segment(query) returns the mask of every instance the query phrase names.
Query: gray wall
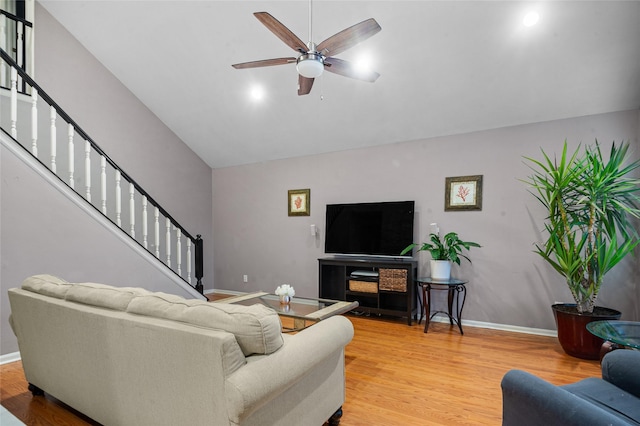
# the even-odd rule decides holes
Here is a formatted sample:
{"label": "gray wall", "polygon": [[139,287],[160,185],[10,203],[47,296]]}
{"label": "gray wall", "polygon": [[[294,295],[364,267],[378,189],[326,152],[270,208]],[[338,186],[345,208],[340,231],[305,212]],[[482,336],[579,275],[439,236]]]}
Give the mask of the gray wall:
{"label": "gray wall", "polygon": [[[479,242],[484,246],[469,253],[473,263],[454,268],[453,275],[470,279],[464,318],[468,320],[545,329],[556,329],[549,305],[555,301],[572,301],[571,296],[562,279],[532,252],[534,242],[543,240],[541,232],[544,213],[520,179],[530,174],[521,156],[540,156],[540,146],[548,152],[558,152],[566,137],[573,148],[580,142],[591,143],[597,138],[605,144],[623,140],[631,142],[634,156],[640,157],[639,111],[635,110],[513,127],[350,151],[213,170],[215,279],[217,288],[239,291],[263,290],[272,292],[279,283],[291,283],[299,295],[313,297],[318,295],[318,258],[323,257],[325,206],[329,203],[416,200],[416,238],[423,242],[429,232],[429,223],[438,222],[441,232],[457,231],[463,239]],[[624,319],[639,320],[637,264],[637,252],[609,274],[598,302],[622,311]],[[445,176],[484,175],[482,211],[444,212],[444,188]],[[307,217],[287,217],[287,189],[311,188],[311,215]],[[423,252],[418,255],[421,274],[428,274],[428,254]],[[310,236],[310,224],[318,225],[319,237]],[[248,284],[241,281],[244,274],[249,276]]]}
{"label": "gray wall", "polygon": [[[36,1],[35,32],[36,81],[109,155],[183,226],[193,234],[202,233],[205,244],[205,288],[213,288],[213,271],[210,253],[212,249],[211,241],[212,231],[211,216],[212,206],[211,169],[127,89]],[[162,86],[162,82],[158,82],[159,90],[171,90]]]}
{"label": "gray wall", "polygon": [[[35,32],[36,81],[104,150],[183,226],[193,234],[202,233],[205,243],[205,289],[213,289],[212,234],[212,196],[211,169],[108,71],[43,8],[36,2]],[[118,244],[101,226],[82,216],[66,199],[41,181],[3,149],[0,188],[2,197],[0,209],[1,255],[0,284],[0,316],[1,326],[0,355],[18,350],[7,320],[9,313],[6,290],[19,284],[27,276],[39,273],[53,273],[72,281],[100,281],[117,285],[141,285],[151,289],[171,290],[160,281],[167,279],[148,268],[148,263]]]}
{"label": "gray wall", "polygon": [[[190,232],[203,234],[206,254],[211,252],[211,215],[212,207],[211,169],[127,89],[36,1],[35,32],[36,81],[91,137],[118,164],[134,179],[180,223]],[[206,288],[213,288],[212,277],[213,270],[210,259],[205,265]],[[158,81],[159,90],[173,90],[164,86]]]}

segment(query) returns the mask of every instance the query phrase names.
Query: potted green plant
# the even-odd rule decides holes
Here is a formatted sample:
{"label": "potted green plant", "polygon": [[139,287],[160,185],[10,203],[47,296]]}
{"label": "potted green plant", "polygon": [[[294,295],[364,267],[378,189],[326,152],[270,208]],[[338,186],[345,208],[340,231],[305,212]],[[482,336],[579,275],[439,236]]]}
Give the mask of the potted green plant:
{"label": "potted green plant", "polygon": [[[576,304],[554,304],[553,308],[558,328],[558,337],[565,352],[581,358],[597,359],[602,341],[589,334],[585,328],[586,324],[595,319],[620,318],[620,312],[595,305],[605,274],[636,248],[640,241],[630,218],[640,218],[639,200],[640,179],[633,177],[633,171],[640,167],[640,159],[629,163],[627,156],[629,144],[612,145],[608,160],[603,157],[598,141],[592,146],[579,147],[569,156],[566,140],[560,160],[552,159],[542,150],[543,160],[525,157],[534,173],[525,182],[532,186],[530,191],[544,206],[547,212],[544,223],[547,239],[542,245],[536,245],[536,252],[564,278]],[[565,320],[570,320],[574,324],[565,324]]]}
{"label": "potted green plant", "polygon": [[[481,247],[478,243],[465,241],[462,241],[455,232],[450,232],[445,235],[442,240],[438,234],[430,233],[430,242],[424,243],[419,247],[418,251],[429,251],[432,258],[431,265],[431,278],[447,280],[450,278],[451,265],[452,261],[460,266],[461,258],[465,258],[470,262],[472,261],[465,255],[461,253],[463,249],[469,250],[472,247]],[[401,256],[407,253],[420,244],[412,243],[401,252]]]}

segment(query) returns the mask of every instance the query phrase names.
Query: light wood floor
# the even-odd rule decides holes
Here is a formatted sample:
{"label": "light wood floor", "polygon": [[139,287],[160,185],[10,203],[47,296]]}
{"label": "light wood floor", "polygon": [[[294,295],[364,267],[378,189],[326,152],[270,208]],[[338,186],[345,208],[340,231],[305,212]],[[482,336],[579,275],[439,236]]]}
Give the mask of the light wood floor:
{"label": "light wood floor", "polygon": [[[586,377],[600,375],[599,362],[581,360],[565,355],[555,338],[469,327],[464,327],[465,335],[461,336],[456,328],[443,323],[432,323],[428,333],[423,334],[423,325],[407,326],[404,320],[378,319],[348,315],[355,327],[355,337],[346,349],[347,394],[341,426],[403,425],[499,425],[501,421],[502,402],[500,383],[502,376],[510,369],[522,369],[533,373],[555,384],[567,384]],[[28,425],[83,425],[92,424],[90,420],[48,396],[32,398],[24,379],[20,362],[0,366],[1,403],[9,411]]]}

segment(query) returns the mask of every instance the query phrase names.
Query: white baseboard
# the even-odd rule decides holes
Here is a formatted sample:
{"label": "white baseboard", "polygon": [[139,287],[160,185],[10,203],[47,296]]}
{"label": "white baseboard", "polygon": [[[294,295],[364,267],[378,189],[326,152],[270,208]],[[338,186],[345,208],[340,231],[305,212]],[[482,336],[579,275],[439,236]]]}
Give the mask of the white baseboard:
{"label": "white baseboard", "polygon": [[21,359],[20,352],[15,352],[13,353],[6,354],[4,355],[0,355],[0,365],[4,364],[18,361]]}
{"label": "white baseboard", "polygon": [[[462,321],[463,327],[469,326],[470,327],[474,327],[521,333],[553,337],[557,337],[557,330],[553,330],[534,328],[511,325],[476,321],[463,319]],[[448,323],[449,319],[446,317],[441,317],[437,316],[430,320],[436,322]]]}
{"label": "white baseboard", "polygon": [[233,295],[242,295],[248,293],[246,292],[241,292],[230,290],[216,289],[212,289],[214,290],[205,291],[204,295],[214,294]]}

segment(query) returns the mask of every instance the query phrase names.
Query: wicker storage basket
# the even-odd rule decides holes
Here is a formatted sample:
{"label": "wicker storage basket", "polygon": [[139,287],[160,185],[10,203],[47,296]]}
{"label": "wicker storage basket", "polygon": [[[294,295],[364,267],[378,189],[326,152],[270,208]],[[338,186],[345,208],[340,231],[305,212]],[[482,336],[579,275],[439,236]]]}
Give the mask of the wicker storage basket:
{"label": "wicker storage basket", "polygon": [[402,292],[407,292],[407,269],[386,269],[380,268],[379,273],[379,286],[380,290]]}
{"label": "wicker storage basket", "polygon": [[355,280],[351,279],[353,280],[349,280],[349,290],[351,291],[369,293],[378,293],[378,283],[374,281],[365,281]]}

